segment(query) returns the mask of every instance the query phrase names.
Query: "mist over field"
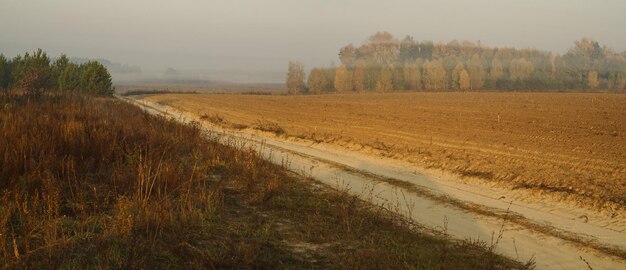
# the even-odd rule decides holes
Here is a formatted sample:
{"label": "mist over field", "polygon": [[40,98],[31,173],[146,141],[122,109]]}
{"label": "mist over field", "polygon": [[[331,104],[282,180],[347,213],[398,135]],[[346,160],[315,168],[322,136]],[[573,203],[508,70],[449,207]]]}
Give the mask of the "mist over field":
{"label": "mist over field", "polygon": [[229,0],[0,0],[0,269],[606,269],[623,269],[626,262],[626,18],[626,0],[341,0]]}
{"label": "mist over field", "polygon": [[[587,36],[619,52],[626,50],[626,37],[621,26],[626,24],[626,2],[617,0],[594,1],[496,1],[490,0],[468,1],[355,1],[281,1],[277,0],[255,1],[250,0],[234,1],[86,1],[82,0],[54,1],[34,1],[0,0],[0,52],[11,57],[40,47],[54,57],[62,53],[79,57],[106,59],[112,62],[139,68],[141,72],[126,73],[112,71],[115,82],[126,82],[173,78],[188,81],[284,82],[287,63],[291,60],[301,61],[307,70],[313,67],[338,64],[337,49],[349,43],[361,43],[375,31],[388,31],[399,38],[409,35],[420,41],[425,40],[448,42],[454,40],[467,40],[500,47],[536,48],[562,54],[573,46],[573,41]],[[166,72],[169,68],[176,71],[176,75]]]}

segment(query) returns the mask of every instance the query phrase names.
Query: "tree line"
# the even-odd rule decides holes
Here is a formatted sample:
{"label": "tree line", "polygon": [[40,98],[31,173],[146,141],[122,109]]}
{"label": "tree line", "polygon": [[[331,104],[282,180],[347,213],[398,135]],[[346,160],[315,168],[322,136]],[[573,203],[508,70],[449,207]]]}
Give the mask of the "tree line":
{"label": "tree line", "polygon": [[626,83],[626,52],[618,53],[592,39],[584,38],[575,42],[575,46],[562,55],[535,49],[494,48],[467,41],[460,42],[456,40],[448,43],[434,43],[430,41],[416,41],[409,35],[400,41],[387,32],[378,32],[370,37],[358,47],[350,44],[339,50],[340,67],[313,68],[306,77],[303,64],[290,61],[287,76],[287,87],[290,94],[308,93],[377,91],[382,92],[405,90],[439,91],[446,90],[466,91],[475,90],[558,90],[563,89],[585,91],[597,90],[624,91]]}
{"label": "tree line", "polygon": [[107,68],[97,61],[88,61],[81,64],[77,64],[73,62],[64,54],[52,61],[50,57],[43,50],[39,49],[32,53],[25,53],[24,56],[18,55],[11,59],[7,59],[4,55],[0,54],[0,89],[22,89],[28,94],[38,95],[48,90],[52,90],[62,92],[77,92],[91,95],[106,96],[114,95],[114,89],[111,76]]}

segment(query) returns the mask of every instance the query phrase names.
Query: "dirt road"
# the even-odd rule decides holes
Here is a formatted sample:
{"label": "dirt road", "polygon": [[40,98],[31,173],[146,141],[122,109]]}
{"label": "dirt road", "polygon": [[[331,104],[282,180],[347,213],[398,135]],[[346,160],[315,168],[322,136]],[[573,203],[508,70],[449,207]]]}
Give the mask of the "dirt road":
{"label": "dirt road", "polygon": [[[488,245],[493,244],[497,252],[521,261],[535,258],[539,269],[588,269],[588,264],[595,269],[623,269],[626,265],[626,222],[622,217],[607,219],[605,215],[547,200],[532,203],[517,201],[515,191],[495,187],[487,188],[457,181],[453,175],[434,170],[419,169],[408,163],[351,152],[326,144],[289,140],[248,129],[240,131],[228,130],[203,122],[204,129],[225,143],[245,144],[275,163],[283,165],[291,170],[311,177],[321,182],[359,195],[364,199],[409,217],[425,227],[445,232],[456,239],[484,240]],[[138,100],[129,99],[154,114],[163,114],[184,122],[199,121],[199,116],[174,110],[170,107]]]}

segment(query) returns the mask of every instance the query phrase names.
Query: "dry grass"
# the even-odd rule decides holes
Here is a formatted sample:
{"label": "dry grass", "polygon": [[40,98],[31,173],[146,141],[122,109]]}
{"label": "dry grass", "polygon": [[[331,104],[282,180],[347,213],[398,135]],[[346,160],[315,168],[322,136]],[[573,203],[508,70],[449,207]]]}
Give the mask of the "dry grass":
{"label": "dry grass", "polygon": [[280,126],[276,123],[267,120],[261,119],[256,122],[253,127],[254,128],[261,131],[268,132],[272,133],[278,136],[283,135],[285,134],[285,130]]}
{"label": "dry grass", "polygon": [[338,268],[503,269],[528,267],[493,254],[482,243],[454,242],[443,236],[434,236],[420,232],[397,215],[372,206],[342,192],[312,184],[310,180],[289,174],[281,168],[261,159],[253,151],[219,144],[206,138],[194,124],[185,125],[146,114],[138,108],[114,99],[98,99],[79,96],[47,96],[37,100],[28,100],[22,96],[0,97],[0,263],[3,268],[67,268],[71,269],[100,268],[175,268],[188,269],[217,268]]}
{"label": "dry grass", "polygon": [[[529,189],[563,196],[594,207],[609,209],[626,205],[626,125],[626,95],[615,94],[555,93],[394,93],[385,94],[294,96],[198,95],[166,95],[170,105],[180,110],[221,115],[225,121],[245,125],[252,125],[261,119],[277,124],[289,135],[321,142],[334,143],[354,150],[406,160],[427,167],[440,168],[466,176],[477,177],[513,188]],[[146,99],[160,101],[164,96],[153,96]]]}

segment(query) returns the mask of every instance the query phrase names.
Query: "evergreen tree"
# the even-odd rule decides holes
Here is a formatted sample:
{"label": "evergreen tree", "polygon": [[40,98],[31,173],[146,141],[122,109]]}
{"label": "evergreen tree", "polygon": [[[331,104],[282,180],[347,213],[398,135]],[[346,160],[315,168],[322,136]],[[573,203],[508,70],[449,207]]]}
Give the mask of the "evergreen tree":
{"label": "evergreen tree", "polygon": [[[19,79],[23,70],[24,66],[23,59],[21,55],[18,55],[12,59],[9,63],[10,68],[8,72],[7,73],[9,78],[7,80],[10,88],[11,87],[18,87],[19,85]],[[28,53],[25,54],[28,56]]]}
{"label": "evergreen tree", "polygon": [[41,94],[45,90],[51,88],[50,67],[50,60],[46,53],[39,49],[31,55],[26,54],[21,64],[21,71],[17,79],[17,84],[21,88],[25,90],[28,94],[36,96]]}
{"label": "evergreen tree", "polygon": [[81,88],[81,72],[78,65],[72,63],[68,63],[64,70],[61,74],[58,81],[58,90],[66,92],[79,92]]}
{"label": "evergreen tree", "polygon": [[9,76],[10,68],[9,63],[5,56],[2,54],[0,54],[0,89],[4,89],[8,88],[9,82],[10,77]]}
{"label": "evergreen tree", "polygon": [[51,67],[51,83],[53,88],[58,89],[59,89],[59,80],[62,74],[70,63],[68,58],[65,54],[61,54],[59,58],[56,59],[53,63]]}
{"label": "evergreen tree", "polygon": [[90,61],[79,67],[75,64],[70,62],[67,56],[63,54],[51,64],[50,58],[43,50],[39,49],[32,53],[26,53],[23,57],[19,55],[8,61],[4,56],[0,54],[0,88],[22,88],[28,95],[37,96],[50,89],[58,89],[64,91],[80,91],[88,94],[97,95],[112,95],[114,92],[111,75],[103,64],[95,61]]}
{"label": "evergreen tree", "polygon": [[81,87],[84,92],[88,94],[94,95],[109,96],[114,94],[114,89],[112,85],[112,79],[106,67],[96,61],[90,61],[81,67],[80,77]]}

